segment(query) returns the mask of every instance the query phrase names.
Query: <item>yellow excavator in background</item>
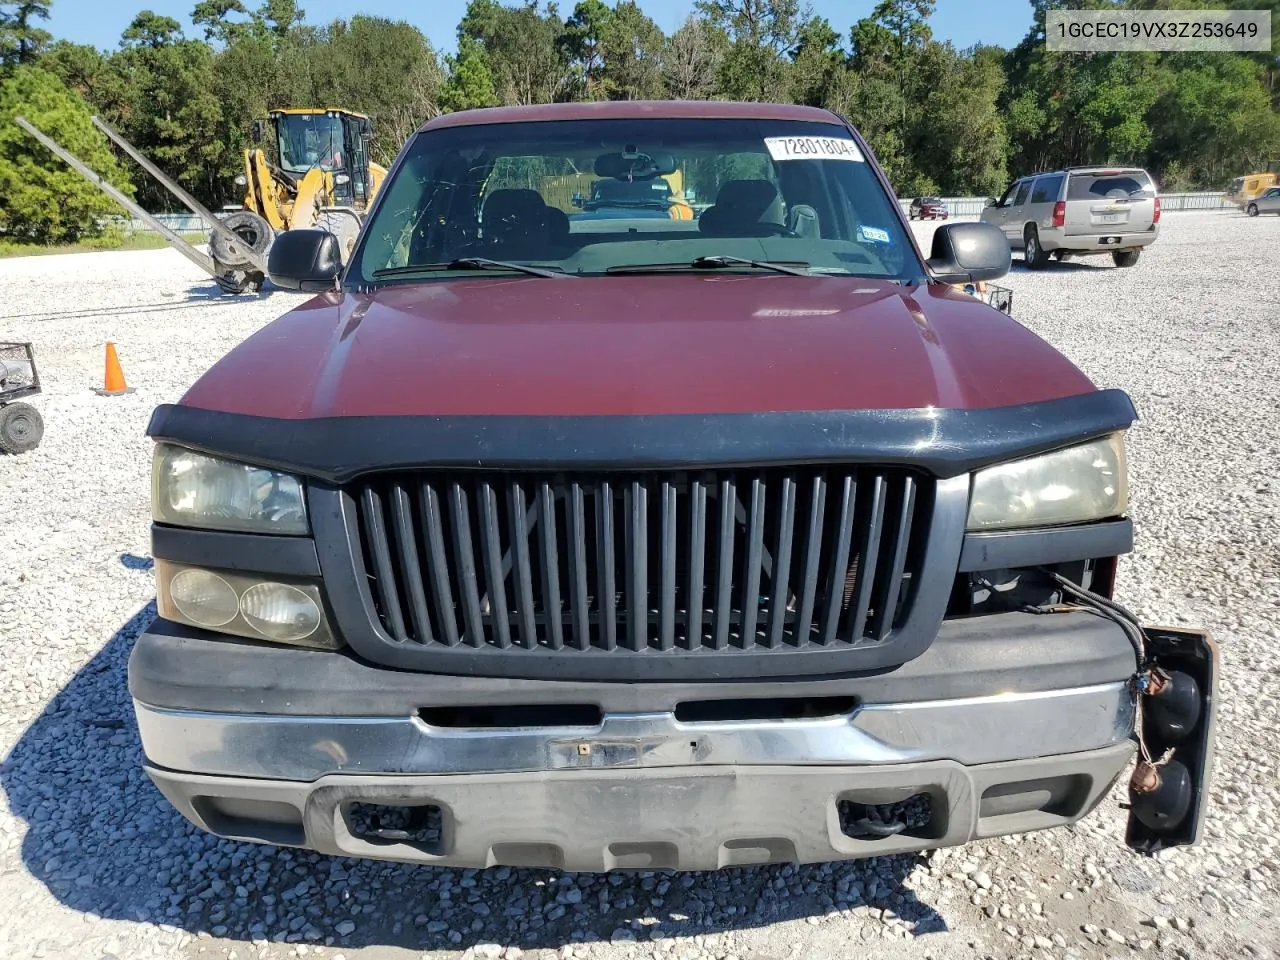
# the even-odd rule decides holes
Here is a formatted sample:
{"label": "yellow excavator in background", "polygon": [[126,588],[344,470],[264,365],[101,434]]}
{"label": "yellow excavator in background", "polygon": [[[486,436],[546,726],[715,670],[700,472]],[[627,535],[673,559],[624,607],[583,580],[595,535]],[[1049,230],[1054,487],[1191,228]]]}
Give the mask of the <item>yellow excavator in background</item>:
{"label": "yellow excavator in background", "polygon": [[[271,110],[267,121],[255,121],[252,134],[255,145],[244,151],[244,171],[234,182],[245,189],[244,206],[225,208],[222,222],[260,257],[265,257],[277,232],[299,228],[320,227],[337,235],[345,261],[353,248],[364,215],[385,179],[387,169],[369,160],[368,152],[372,129],[369,117],[341,108],[291,108]],[[210,252],[216,263],[232,272],[250,266],[243,251],[216,234],[211,237]],[[270,129],[270,153],[262,146]]]}

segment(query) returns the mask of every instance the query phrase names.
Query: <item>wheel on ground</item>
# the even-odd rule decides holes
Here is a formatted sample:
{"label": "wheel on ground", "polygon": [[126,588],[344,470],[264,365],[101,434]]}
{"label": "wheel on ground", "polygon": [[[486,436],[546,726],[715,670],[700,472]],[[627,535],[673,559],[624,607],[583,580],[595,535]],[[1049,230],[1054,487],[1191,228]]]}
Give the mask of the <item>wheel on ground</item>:
{"label": "wheel on ground", "polygon": [[1247,215],[1251,217],[1255,217],[1259,215],[1259,210],[1256,204],[1250,203],[1246,210]]}
{"label": "wheel on ground", "polygon": [[1038,233],[1034,225],[1030,225],[1025,229],[1024,240],[1024,260],[1028,269],[1040,269],[1049,263],[1049,255],[1043,248],[1039,240]]}
{"label": "wheel on ground", "polygon": [[1112,253],[1112,257],[1113,261],[1117,267],[1124,268],[1132,267],[1136,265],[1140,256],[1140,250],[1131,250],[1129,251],[1119,251]]}
{"label": "wheel on ground", "polygon": [[19,402],[0,407],[0,452],[11,454],[20,454],[35,448],[41,441],[43,434],[43,421],[38,411],[29,404]]}

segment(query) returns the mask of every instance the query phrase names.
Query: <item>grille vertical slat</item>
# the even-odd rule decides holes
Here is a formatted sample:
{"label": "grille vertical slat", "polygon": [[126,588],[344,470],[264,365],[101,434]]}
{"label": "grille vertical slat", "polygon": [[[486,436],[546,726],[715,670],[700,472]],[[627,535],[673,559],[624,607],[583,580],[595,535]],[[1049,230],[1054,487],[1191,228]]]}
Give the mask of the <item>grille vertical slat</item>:
{"label": "grille vertical slat", "polygon": [[491,614],[495,645],[504,649],[511,645],[511,633],[506,593],[501,540],[501,517],[499,507],[499,496],[492,483],[486,481],[478,485],[481,513],[481,541],[486,583],[486,596]]}
{"label": "grille vertical slat", "polygon": [[422,643],[433,643],[433,637],[423,579],[418,558],[410,492],[401,483],[394,483],[391,488],[391,501],[400,569],[403,574],[410,615],[414,630],[414,639]]}
{"label": "grille vertical slat", "polygon": [[454,610],[453,594],[449,579],[449,570],[443,528],[444,527],[439,495],[434,485],[426,483],[421,490],[423,521],[426,532],[428,552],[427,557],[431,581],[432,595],[439,618],[438,622],[447,646],[456,646],[460,641]]}
{"label": "grille vertical slat", "polygon": [[835,530],[835,557],[830,566],[827,576],[828,583],[827,596],[820,632],[820,642],[825,645],[834,643],[840,618],[844,584],[849,564],[851,541],[855,518],[855,507],[856,485],[853,477],[846,475],[840,479],[838,514]]}
{"label": "grille vertical slat", "polygon": [[719,515],[717,565],[717,579],[715,599],[713,647],[719,650],[727,646],[731,626],[734,540],[734,530],[736,507],[736,485],[732,480],[726,479],[719,483]]}
{"label": "grille vertical slat", "polygon": [[758,477],[752,480],[748,513],[746,518],[747,528],[740,621],[739,644],[745,647],[754,646],[759,618],[759,602],[764,546],[765,509],[766,487],[764,481]]}
{"label": "grille vertical slat", "polygon": [[916,485],[912,478],[906,477],[902,485],[901,501],[891,533],[893,538],[892,557],[875,600],[877,615],[873,635],[876,640],[883,641],[891,631],[905,572],[912,517],[915,505]]}
{"label": "grille vertical slat", "polygon": [[808,523],[805,544],[804,566],[801,575],[802,591],[795,624],[796,643],[803,644],[811,635],[816,594],[821,573],[819,567],[825,516],[825,506],[828,483],[825,476],[819,472],[813,479]]}
{"label": "grille vertical slat", "polygon": [[372,486],[365,488],[363,496],[366,534],[377,580],[383,601],[383,613],[394,641],[404,642],[408,636],[400,603],[399,593],[394,574],[384,515],[382,494]]}
{"label": "grille vertical slat", "polygon": [[480,606],[477,573],[472,538],[467,489],[460,483],[451,484],[450,496],[452,511],[455,553],[459,565],[458,574],[462,597],[463,615],[466,631],[463,641],[467,646],[478,647],[484,645],[485,637],[482,612]]}
{"label": "grille vertical slat", "polygon": [[778,647],[782,642],[790,596],[790,573],[794,536],[796,504],[796,486],[794,478],[789,476],[782,479],[779,500],[779,513],[777,544],[773,557],[773,570],[771,576],[773,584],[769,610],[770,618],[767,628],[767,646]]}
{"label": "grille vertical slat", "polygon": [[629,652],[668,657],[782,648],[846,647],[891,642],[911,625],[933,529],[934,492],[926,481],[894,467],[796,466],[589,475],[452,471],[376,476],[353,483],[352,540],[363,558],[361,587],[382,625],[382,641],[415,647],[468,647],[476,652],[541,650],[545,656]]}
{"label": "grille vertical slat", "polygon": [[576,482],[570,485],[566,513],[567,544],[572,635],[573,645],[578,649],[586,650],[590,647],[589,599],[585,497],[582,485]]}
{"label": "grille vertical slat", "polygon": [[632,480],[624,490],[624,511],[626,522],[624,534],[627,629],[627,644],[631,650],[644,649],[648,643],[648,558],[647,487],[642,480]]}
{"label": "grille vertical slat", "polygon": [[559,555],[557,546],[555,493],[550,483],[543,481],[538,488],[538,525],[540,532],[539,541],[541,548],[540,567],[543,609],[545,618],[547,643],[550,648],[557,650],[563,647],[563,627],[559,578]]}
{"label": "grille vertical slat", "polygon": [[863,638],[867,621],[884,523],[886,484],[883,476],[876,476],[872,483],[869,509],[859,545],[859,561],[851,608],[851,627],[846,636],[850,642],[856,643]]}
{"label": "grille vertical slat", "polygon": [[660,510],[661,532],[661,569],[659,631],[659,649],[670,650],[674,645],[675,627],[677,559],[677,530],[678,524],[676,487],[669,481],[663,481],[660,487],[661,503]]}
{"label": "grille vertical slat", "polygon": [[690,530],[686,622],[685,649],[696,649],[702,645],[706,534],[707,536],[707,491],[704,482],[693,480],[689,489],[690,511]]}
{"label": "grille vertical slat", "polygon": [[617,621],[615,571],[615,535],[613,509],[612,486],[608,481],[602,481],[597,485],[596,496],[597,573],[599,597],[597,604],[599,610],[601,646],[607,651],[615,649],[617,642]]}
{"label": "grille vertical slat", "polygon": [[533,585],[529,545],[529,522],[526,500],[522,486],[518,483],[511,483],[510,490],[512,570],[516,597],[515,601],[519,619],[519,643],[528,650],[538,647],[534,604]]}

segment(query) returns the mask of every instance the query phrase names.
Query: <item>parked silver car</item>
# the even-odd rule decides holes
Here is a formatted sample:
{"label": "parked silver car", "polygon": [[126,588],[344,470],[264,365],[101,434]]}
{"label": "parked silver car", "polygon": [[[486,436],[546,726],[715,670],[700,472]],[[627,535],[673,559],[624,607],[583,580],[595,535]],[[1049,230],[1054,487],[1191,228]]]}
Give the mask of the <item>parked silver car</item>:
{"label": "parked silver car", "polygon": [[1014,249],[1022,248],[1027,266],[1035,270],[1046,265],[1052,255],[1060,259],[1076,255],[1110,254],[1118,267],[1134,267],[1142,249],[1155,241],[1159,234],[1160,202],[1153,179],[1141,168],[1076,167],[1028,176],[1015,181],[1000,200],[992,199],[981,215],[982,220],[1002,228]]}
{"label": "parked silver car", "polygon": [[1246,212],[1248,216],[1256,216],[1262,213],[1273,213],[1280,214],[1280,186],[1275,186],[1267,189],[1259,196],[1248,202]]}

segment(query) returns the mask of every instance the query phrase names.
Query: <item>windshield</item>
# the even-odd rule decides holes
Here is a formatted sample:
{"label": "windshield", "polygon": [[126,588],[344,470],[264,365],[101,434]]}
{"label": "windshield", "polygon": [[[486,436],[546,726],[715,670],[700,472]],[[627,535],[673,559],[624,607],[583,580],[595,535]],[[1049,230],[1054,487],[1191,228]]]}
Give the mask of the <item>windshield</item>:
{"label": "windshield", "polygon": [[393,276],[402,282],[458,275],[449,264],[474,257],[536,266],[575,275],[600,275],[661,266],[664,270],[707,268],[710,258],[724,258],[716,268],[767,273],[758,265],[728,262],[730,258],[798,265],[803,273],[907,279],[920,277],[921,269],[892,200],[844,127],[824,123],[729,119],[583,120],[446,127],[416,137],[384,192],[353,261],[349,279],[367,284]]}
{"label": "windshield", "polygon": [[277,117],[277,130],[280,165],[286,172],[302,174],[316,165],[327,171],[343,168],[343,128],[341,118],[317,114],[290,115],[282,114]]}

